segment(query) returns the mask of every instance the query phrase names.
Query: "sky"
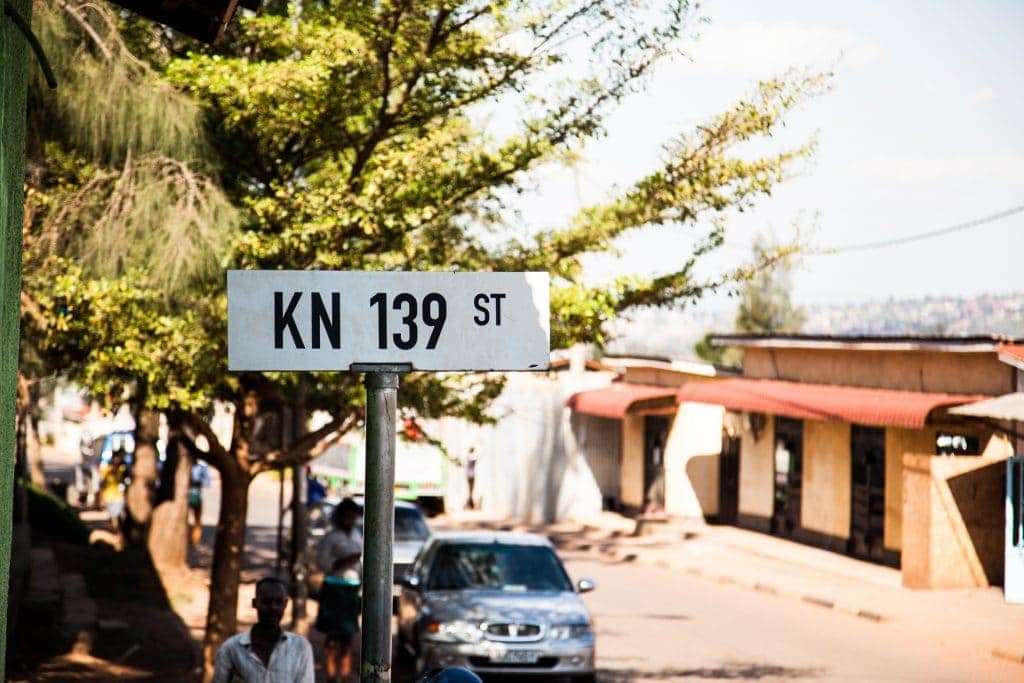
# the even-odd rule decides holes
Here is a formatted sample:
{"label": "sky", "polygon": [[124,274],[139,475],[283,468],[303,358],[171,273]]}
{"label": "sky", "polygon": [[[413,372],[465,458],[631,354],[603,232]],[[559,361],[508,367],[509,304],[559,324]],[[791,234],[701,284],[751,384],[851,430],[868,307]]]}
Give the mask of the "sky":
{"label": "sky", "polygon": [[[707,274],[727,270],[749,256],[749,246],[758,231],[789,239],[798,224],[802,240],[816,249],[861,244],[936,230],[1024,205],[1024,1],[816,2],[709,0],[699,10],[708,20],[685,58],[661,66],[645,94],[634,97],[609,120],[607,137],[589,147],[575,168],[549,168],[538,181],[538,192],[523,198],[523,220],[550,225],[655,167],[665,141],[721,111],[751,90],[757,81],[792,68],[835,69],[834,88],[791,115],[777,142],[796,144],[815,134],[819,143],[814,158],[752,212],[730,215],[727,245],[703,264]],[[1024,212],[996,222],[929,240],[881,249],[804,256],[793,278],[793,298],[799,304],[850,303],[891,298],[1024,292],[1024,272],[1018,255],[1024,246]],[[621,256],[589,258],[586,271],[592,282],[628,272],[650,275],[670,271],[685,258],[687,242],[678,231],[658,230],[620,240]]]}

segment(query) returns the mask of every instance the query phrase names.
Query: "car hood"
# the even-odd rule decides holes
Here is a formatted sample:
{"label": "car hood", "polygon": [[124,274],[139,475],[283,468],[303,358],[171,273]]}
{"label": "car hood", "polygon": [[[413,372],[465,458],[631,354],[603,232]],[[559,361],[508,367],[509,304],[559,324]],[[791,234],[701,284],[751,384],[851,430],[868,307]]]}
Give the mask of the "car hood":
{"label": "car hood", "polygon": [[590,619],[582,600],[574,592],[544,591],[518,593],[489,590],[460,590],[456,591],[428,591],[424,593],[424,612],[432,619],[443,621],[464,620],[486,622],[544,623],[589,623]]}

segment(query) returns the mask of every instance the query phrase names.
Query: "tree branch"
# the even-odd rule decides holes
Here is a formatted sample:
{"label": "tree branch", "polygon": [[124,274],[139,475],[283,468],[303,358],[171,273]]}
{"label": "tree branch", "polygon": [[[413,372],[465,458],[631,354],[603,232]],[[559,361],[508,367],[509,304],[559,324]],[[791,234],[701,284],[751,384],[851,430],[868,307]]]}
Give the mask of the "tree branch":
{"label": "tree branch", "polygon": [[[377,123],[370,135],[357,154],[349,174],[349,186],[353,188],[358,185],[357,181],[376,148],[392,129],[424,72],[426,62],[437,48],[443,43],[444,35],[441,30],[451,11],[443,9],[439,12],[431,27],[431,31],[424,48],[423,56],[412,73],[405,81],[403,91],[394,105],[389,107],[391,86],[390,69],[390,58],[393,39],[387,40],[381,54],[382,70],[382,93]],[[403,7],[396,12],[390,31],[392,37],[398,32],[401,18],[405,8]]]}
{"label": "tree branch", "polygon": [[253,477],[264,471],[286,467],[303,465],[321,453],[317,447],[352,428],[357,418],[355,411],[349,411],[337,416],[329,423],[320,428],[301,437],[286,448],[272,451],[253,465],[250,472]]}
{"label": "tree branch", "polygon": [[[189,439],[192,444],[191,448],[196,449],[192,454],[198,453],[219,471],[223,470],[233,463],[230,453],[221,443],[206,420],[193,411],[182,411],[178,414],[188,426],[195,432],[203,436],[207,442],[209,450],[204,452],[196,446],[193,440]],[[189,438],[183,434],[183,438]]]}

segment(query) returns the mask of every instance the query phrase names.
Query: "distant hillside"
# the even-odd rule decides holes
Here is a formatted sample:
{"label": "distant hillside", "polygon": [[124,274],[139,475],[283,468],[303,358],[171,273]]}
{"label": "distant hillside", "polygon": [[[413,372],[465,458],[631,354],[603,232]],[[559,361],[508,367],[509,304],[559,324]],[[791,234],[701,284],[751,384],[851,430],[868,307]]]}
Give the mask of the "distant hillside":
{"label": "distant hillside", "polygon": [[[811,334],[862,335],[937,335],[956,336],[976,334],[995,334],[1024,338],[1024,293],[1012,294],[957,298],[949,297],[928,297],[920,299],[877,301],[855,304],[805,307],[807,320],[802,331]],[[736,309],[703,310],[697,307],[690,310],[678,311],[647,309],[636,312],[627,320],[619,320],[611,327],[614,339],[608,346],[608,353],[637,354],[676,357],[693,357],[692,346],[708,332],[732,332]]]}

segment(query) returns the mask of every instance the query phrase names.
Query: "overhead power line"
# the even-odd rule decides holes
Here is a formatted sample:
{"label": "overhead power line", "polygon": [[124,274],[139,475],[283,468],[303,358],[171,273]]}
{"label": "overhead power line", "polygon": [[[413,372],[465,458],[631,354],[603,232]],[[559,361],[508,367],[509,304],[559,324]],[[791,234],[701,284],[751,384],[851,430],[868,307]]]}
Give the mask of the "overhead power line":
{"label": "overhead power line", "polygon": [[884,248],[925,240],[989,224],[1016,214],[1024,212],[1024,204],[1000,212],[969,221],[929,231],[881,241],[853,244],[828,248],[816,252],[820,254],[832,254],[836,253],[861,251]]}

